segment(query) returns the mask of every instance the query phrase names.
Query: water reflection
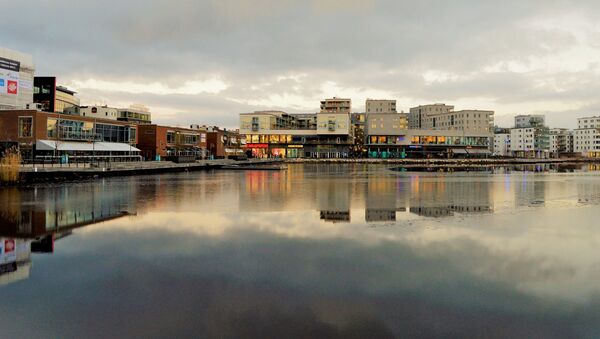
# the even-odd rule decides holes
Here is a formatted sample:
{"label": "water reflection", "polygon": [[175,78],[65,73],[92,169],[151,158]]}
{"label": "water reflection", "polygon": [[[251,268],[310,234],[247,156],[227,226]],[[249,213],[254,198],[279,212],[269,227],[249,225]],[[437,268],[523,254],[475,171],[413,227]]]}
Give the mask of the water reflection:
{"label": "water reflection", "polygon": [[[600,293],[596,281],[600,277],[599,234],[596,224],[600,190],[600,178],[587,168],[573,173],[524,172],[496,173],[423,173],[390,171],[384,166],[336,166],[300,165],[283,172],[209,172],[130,178],[0,191],[1,238],[15,241],[16,256],[9,256],[1,278],[0,326],[4,333],[19,337],[266,337],[435,337],[439,336],[556,337],[594,336],[600,331]],[[45,320],[29,327],[35,319]]]}

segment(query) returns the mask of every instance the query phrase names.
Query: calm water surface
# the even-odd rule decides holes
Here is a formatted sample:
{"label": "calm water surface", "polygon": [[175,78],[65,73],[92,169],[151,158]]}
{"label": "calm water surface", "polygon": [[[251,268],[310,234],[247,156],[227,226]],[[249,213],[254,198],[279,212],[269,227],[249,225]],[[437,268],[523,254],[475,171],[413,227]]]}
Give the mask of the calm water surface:
{"label": "calm water surface", "polygon": [[223,171],[112,179],[18,189],[0,188],[0,234],[3,250],[0,257],[0,337],[40,338],[99,337],[206,337],[210,338],[377,337],[599,337],[600,331],[600,174],[587,167],[564,173],[535,168],[531,171],[509,171],[446,173],[395,172],[384,166],[294,165],[284,172],[250,171]]}

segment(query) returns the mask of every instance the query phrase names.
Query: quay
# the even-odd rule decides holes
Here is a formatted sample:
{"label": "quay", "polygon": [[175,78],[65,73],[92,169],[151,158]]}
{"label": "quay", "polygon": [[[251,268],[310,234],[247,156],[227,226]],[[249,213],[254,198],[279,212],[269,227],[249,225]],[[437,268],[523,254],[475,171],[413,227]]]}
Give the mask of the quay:
{"label": "quay", "polygon": [[240,169],[250,170],[254,168],[259,169],[264,166],[282,163],[282,159],[252,159],[243,161],[239,161],[228,159],[218,159],[214,160],[201,160],[191,163],[176,163],[169,161],[135,162],[122,162],[102,163],[92,166],[89,164],[53,165],[28,165],[20,166],[19,171],[19,181],[11,183],[3,183],[15,185],[38,183],[68,181],[73,181],[106,177],[125,176],[144,175],[168,173],[226,169],[235,165]]}

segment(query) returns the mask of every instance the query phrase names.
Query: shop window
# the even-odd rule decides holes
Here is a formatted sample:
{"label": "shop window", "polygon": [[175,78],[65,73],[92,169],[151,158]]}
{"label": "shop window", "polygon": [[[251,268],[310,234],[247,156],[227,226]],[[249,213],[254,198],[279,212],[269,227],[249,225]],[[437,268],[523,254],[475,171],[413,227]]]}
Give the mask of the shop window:
{"label": "shop window", "polygon": [[28,137],[32,137],[32,131],[33,117],[19,117],[18,120],[18,125],[19,137],[24,137],[24,138]]}

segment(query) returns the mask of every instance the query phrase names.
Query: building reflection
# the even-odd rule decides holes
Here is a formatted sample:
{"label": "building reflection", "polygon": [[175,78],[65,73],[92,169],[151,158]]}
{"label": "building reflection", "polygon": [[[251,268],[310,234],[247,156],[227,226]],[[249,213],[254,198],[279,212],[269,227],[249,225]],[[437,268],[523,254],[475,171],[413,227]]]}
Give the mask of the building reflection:
{"label": "building reflection", "polygon": [[410,177],[410,186],[409,211],[417,215],[427,217],[445,217],[452,216],[456,213],[466,214],[485,213],[493,213],[492,183],[483,179],[479,180],[475,177],[446,176],[441,174],[434,176],[421,176],[415,175]]}
{"label": "building reflection", "polygon": [[524,173],[520,179],[517,177],[514,178],[515,182],[515,207],[540,207],[545,205],[546,195],[546,181],[542,180],[536,180],[532,174]]}
{"label": "building reflection", "polygon": [[53,186],[30,188],[5,188],[0,191],[0,243],[2,247],[0,251],[0,284],[5,284],[25,279],[29,276],[31,253],[53,253],[55,241],[70,235],[74,229],[122,217],[130,214],[132,204],[136,199],[136,184],[121,184],[117,190],[114,186],[104,186],[101,182],[91,185],[81,185],[75,184],[60,186]]}
{"label": "building reflection", "polygon": [[406,211],[406,198],[407,182],[397,177],[377,176],[373,176],[368,179],[366,186],[365,203],[365,222],[383,222],[396,221],[396,213],[400,211]]}

